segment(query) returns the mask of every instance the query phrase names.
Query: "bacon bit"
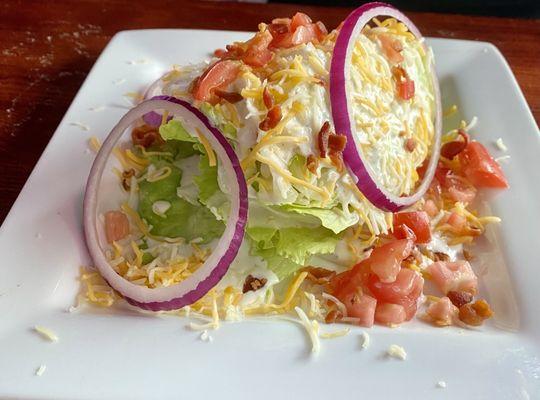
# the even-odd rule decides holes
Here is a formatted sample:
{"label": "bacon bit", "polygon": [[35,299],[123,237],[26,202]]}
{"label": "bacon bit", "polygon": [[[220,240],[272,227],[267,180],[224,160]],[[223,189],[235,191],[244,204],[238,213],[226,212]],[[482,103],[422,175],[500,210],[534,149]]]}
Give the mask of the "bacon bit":
{"label": "bacon bit", "polygon": [[315,155],[310,154],[307,158],[306,162],[306,166],[309,171],[314,174],[316,174],[317,173],[318,161],[317,157],[313,156]]}
{"label": "bacon bit", "polygon": [[414,96],[415,92],[415,88],[414,81],[410,79],[407,73],[404,68],[400,67],[392,67],[392,74],[396,83],[398,95],[401,99],[405,100],[409,100]]}
{"label": "bacon bit", "polygon": [[401,137],[405,137],[407,134],[408,133],[404,130],[403,130],[399,132],[399,136]]}
{"label": "bacon bit", "polygon": [[224,58],[228,55],[228,51],[224,49],[219,48],[214,51],[214,56],[220,58]]}
{"label": "bacon bit", "polygon": [[328,147],[330,150],[330,152],[341,152],[345,149],[347,141],[347,137],[345,135],[337,134],[330,134],[328,138]]}
{"label": "bacon bit", "polygon": [[335,271],[334,271],[319,267],[314,267],[310,266],[301,269],[302,272],[307,272],[306,279],[315,284],[322,285],[329,283],[332,278],[337,275]]}
{"label": "bacon bit", "polygon": [[276,105],[271,108],[268,112],[266,118],[259,124],[259,128],[264,131],[267,131],[271,129],[275,128],[282,118],[282,116],[281,109],[279,105]]}
{"label": "bacon bit", "polygon": [[219,89],[215,89],[217,90],[214,90],[214,94],[219,97],[232,104],[236,103],[243,100],[243,98],[241,94],[234,92],[227,92]]}
{"label": "bacon bit", "polygon": [[464,259],[468,261],[472,261],[475,258],[468,250],[464,249],[463,251],[463,255]]}
{"label": "bacon bit", "polygon": [[243,293],[246,293],[250,291],[255,291],[261,288],[267,283],[267,279],[265,278],[256,278],[251,275],[248,275],[244,283],[243,288]]}
{"label": "bacon bit", "polygon": [[330,323],[334,323],[341,320],[343,318],[343,314],[340,310],[336,309],[332,309],[326,316],[325,319],[325,323],[330,324]]}
{"label": "bacon bit", "polygon": [[147,125],[143,125],[133,129],[131,135],[133,144],[143,146],[144,148],[148,148],[156,142],[159,142],[161,139],[161,137],[155,129]]}
{"label": "bacon bit", "polygon": [[318,144],[320,155],[321,158],[325,158],[327,155],[328,146],[330,131],[330,125],[329,121],[325,121],[320,130],[318,134]]}
{"label": "bacon bit", "polygon": [[481,299],[472,304],[470,303],[466,304],[459,308],[459,319],[463,322],[468,325],[475,326],[480,326],[487,319],[491,317],[493,313],[489,305],[485,300]]}
{"label": "bacon bit", "polygon": [[105,231],[107,242],[110,243],[120,240],[127,236],[129,233],[129,221],[127,217],[123,212],[119,211],[109,211],[105,213]]}
{"label": "bacon bit", "polygon": [[464,305],[469,303],[473,300],[473,296],[471,293],[464,291],[448,291],[447,296],[450,300],[456,307],[460,308]]}
{"label": "bacon bit", "polygon": [[400,53],[403,49],[401,42],[397,39],[395,39],[388,35],[384,34],[381,34],[378,36],[385,55],[390,62],[394,64],[399,64],[397,63],[403,62],[404,58]]}
{"label": "bacon bit", "polygon": [[127,191],[130,191],[131,187],[131,177],[135,176],[135,171],[134,169],[130,169],[130,170],[122,172],[122,184],[123,188]]}
{"label": "bacon bit", "polygon": [[274,100],[272,95],[269,90],[267,86],[266,85],[263,91],[263,101],[267,109],[270,110],[274,105]]}
{"label": "bacon bit", "polygon": [[417,143],[416,143],[415,139],[411,138],[407,138],[405,142],[405,149],[409,152],[413,152],[416,147]]}
{"label": "bacon bit", "polygon": [[442,146],[440,152],[441,156],[451,160],[460,153],[466,148],[469,142],[469,137],[466,132],[459,128],[458,133],[464,140],[458,140],[446,143]]}
{"label": "bacon bit", "polygon": [[434,252],[433,255],[433,260],[436,261],[450,261],[450,258],[448,254],[440,252]]}
{"label": "bacon bit", "polygon": [[332,162],[332,163],[336,168],[339,173],[343,172],[344,168],[343,156],[342,152],[334,152],[336,153],[331,153],[329,156]]}

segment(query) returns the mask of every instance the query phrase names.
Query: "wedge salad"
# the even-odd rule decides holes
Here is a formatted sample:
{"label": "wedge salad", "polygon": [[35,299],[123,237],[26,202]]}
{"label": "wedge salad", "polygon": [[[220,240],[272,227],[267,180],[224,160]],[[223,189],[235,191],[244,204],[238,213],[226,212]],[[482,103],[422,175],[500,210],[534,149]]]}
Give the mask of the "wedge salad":
{"label": "wedge salad", "polygon": [[229,44],[202,63],[174,67],[146,89],[143,100],[126,114],[103,143],[89,175],[84,204],[85,236],[97,270],[83,269],[81,296],[89,303],[107,307],[124,300],[140,309],[186,315],[205,321],[194,329],[218,328],[220,320],[239,321],[252,316],[295,316],[314,336],[321,322],[339,322],[369,327],[376,323],[393,327],[417,317],[437,326],[460,325],[479,326],[493,314],[487,301],[478,296],[478,278],[470,263],[474,258],[473,243],[497,217],[478,215],[473,206],[478,189],[509,187],[504,174],[483,145],[470,137],[467,122],[443,134],[441,103],[432,52],[413,23],[395,8],[381,3],[369,3],[357,9],[333,31],[302,13],[261,24],[249,41]]}

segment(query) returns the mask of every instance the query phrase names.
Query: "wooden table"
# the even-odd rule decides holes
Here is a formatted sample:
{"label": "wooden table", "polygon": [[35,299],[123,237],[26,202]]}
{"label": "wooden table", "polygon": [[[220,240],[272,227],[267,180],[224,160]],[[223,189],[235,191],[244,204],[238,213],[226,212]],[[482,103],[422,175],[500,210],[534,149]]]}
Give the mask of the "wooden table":
{"label": "wooden table", "polygon": [[[278,4],[269,5],[204,1],[158,0],[152,2],[143,0],[109,0],[105,1],[71,0],[42,1],[38,0],[1,0],[0,10],[0,223],[4,219],[22,187],[66,110],[99,54],[110,39],[118,30],[149,28],[191,28],[237,30],[255,30],[259,21],[268,21],[277,16],[290,16],[300,8],[294,5]],[[540,117],[540,21],[447,15],[427,13],[408,13],[426,36],[479,40],[493,42],[506,57],[519,82],[537,121]],[[332,7],[314,7],[302,6],[301,10],[333,29],[348,13],[351,9]]]}

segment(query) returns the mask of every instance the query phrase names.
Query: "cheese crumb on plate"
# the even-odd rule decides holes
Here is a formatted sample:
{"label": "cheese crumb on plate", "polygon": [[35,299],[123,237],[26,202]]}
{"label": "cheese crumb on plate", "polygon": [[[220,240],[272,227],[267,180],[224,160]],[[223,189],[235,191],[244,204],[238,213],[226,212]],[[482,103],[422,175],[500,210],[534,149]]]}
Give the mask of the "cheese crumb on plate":
{"label": "cheese crumb on plate", "polygon": [[393,344],[388,348],[387,353],[387,355],[394,358],[402,360],[406,360],[407,356],[407,354],[404,348],[398,345],[394,344]]}

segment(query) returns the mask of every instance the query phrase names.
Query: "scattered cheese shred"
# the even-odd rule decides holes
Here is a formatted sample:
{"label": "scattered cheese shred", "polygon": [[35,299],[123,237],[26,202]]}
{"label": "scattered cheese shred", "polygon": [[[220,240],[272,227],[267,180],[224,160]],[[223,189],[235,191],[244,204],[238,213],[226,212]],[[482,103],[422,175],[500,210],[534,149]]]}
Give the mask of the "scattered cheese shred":
{"label": "scattered cheese shred", "polygon": [[40,326],[35,325],[33,329],[43,337],[49,340],[49,341],[56,342],[58,341],[58,337],[54,332],[47,328]]}
{"label": "scattered cheese shred", "polygon": [[508,151],[508,149],[504,142],[502,138],[498,138],[495,143],[499,150],[500,150],[504,152]]}
{"label": "scattered cheese shred", "polygon": [[90,129],[90,127],[88,125],[81,122],[75,121],[76,122],[71,122],[70,125],[78,127],[82,130],[85,131],[89,131]]}
{"label": "scattered cheese shred", "polygon": [[363,349],[367,349],[370,345],[370,337],[368,333],[364,331],[361,335],[360,334],[362,340],[361,347]]}
{"label": "scattered cheese shred", "polygon": [[315,354],[319,352],[320,348],[320,344],[319,337],[317,333],[318,324],[315,324],[316,321],[311,321],[300,307],[298,306],[294,308],[312,343],[312,347],[311,352]]}
{"label": "scattered cheese shred", "polygon": [[44,373],[46,369],[46,365],[41,365],[36,369],[35,374],[37,376],[42,376]]}
{"label": "scattered cheese shred", "polygon": [[346,336],[347,335],[350,333],[350,328],[346,328],[344,329],[331,332],[327,332],[323,333],[320,334],[320,337],[324,339],[329,339]]}
{"label": "scattered cheese shred", "polygon": [[398,345],[394,344],[393,344],[388,348],[387,353],[387,355],[394,358],[402,360],[406,360],[407,356],[407,354],[404,348]]}
{"label": "scattered cheese shred", "polygon": [[438,381],[436,385],[438,388],[442,388],[443,389],[447,387],[447,385],[445,381]]}

